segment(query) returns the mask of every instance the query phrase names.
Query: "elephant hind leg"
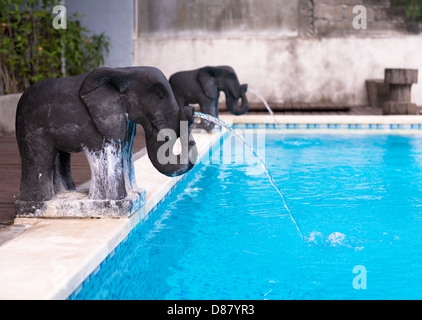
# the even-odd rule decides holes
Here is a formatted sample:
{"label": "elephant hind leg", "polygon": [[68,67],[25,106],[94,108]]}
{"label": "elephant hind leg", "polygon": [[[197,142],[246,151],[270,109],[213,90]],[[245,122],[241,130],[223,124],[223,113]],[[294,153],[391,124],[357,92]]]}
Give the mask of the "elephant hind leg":
{"label": "elephant hind leg", "polygon": [[55,192],[68,191],[75,190],[76,188],[71,173],[71,154],[60,150],[57,154],[54,165],[54,176],[53,174],[54,188]]}
{"label": "elephant hind leg", "polygon": [[[57,151],[53,149],[48,150],[34,146],[30,147],[26,145],[23,149],[27,149],[25,153],[23,153],[21,166],[22,168],[20,190],[18,199],[22,201],[30,201],[39,202],[51,200],[55,194],[53,182],[53,178],[54,162],[56,157]],[[44,150],[41,153],[40,150]]]}

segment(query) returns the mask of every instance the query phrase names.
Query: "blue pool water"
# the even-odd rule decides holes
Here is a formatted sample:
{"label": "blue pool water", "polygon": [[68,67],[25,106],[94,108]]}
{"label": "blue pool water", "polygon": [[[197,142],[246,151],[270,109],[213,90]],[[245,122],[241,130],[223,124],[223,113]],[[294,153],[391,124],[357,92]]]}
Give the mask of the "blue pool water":
{"label": "blue pool water", "polygon": [[263,156],[270,169],[305,237],[300,237],[277,192],[269,182],[267,176],[249,159],[247,164],[238,162],[218,164],[210,161],[197,165],[156,210],[145,224],[137,226],[130,236],[72,298],[77,299],[282,299],[422,299],[422,135],[312,135],[286,134],[281,142],[279,133],[265,136],[265,148],[258,148],[257,153]]}

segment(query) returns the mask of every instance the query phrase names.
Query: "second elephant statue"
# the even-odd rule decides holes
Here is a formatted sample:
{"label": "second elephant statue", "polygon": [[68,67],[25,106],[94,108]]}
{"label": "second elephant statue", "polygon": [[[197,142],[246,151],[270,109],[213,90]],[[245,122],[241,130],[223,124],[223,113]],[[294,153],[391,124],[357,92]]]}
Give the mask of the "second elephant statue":
{"label": "second elephant statue", "polygon": [[[219,115],[218,106],[220,92],[223,91],[226,97],[226,104],[228,111],[235,115],[240,115],[245,114],[248,110],[248,101],[246,97],[247,88],[246,84],[240,84],[236,74],[232,67],[228,66],[208,66],[194,70],[177,72],[170,77],[169,81],[172,87],[177,103],[181,108],[190,104],[199,104],[201,112],[216,117]],[[199,128],[204,129],[209,132],[214,128],[214,124],[202,119],[200,124],[194,124],[193,128]],[[239,100],[241,100],[241,104],[239,106]]]}

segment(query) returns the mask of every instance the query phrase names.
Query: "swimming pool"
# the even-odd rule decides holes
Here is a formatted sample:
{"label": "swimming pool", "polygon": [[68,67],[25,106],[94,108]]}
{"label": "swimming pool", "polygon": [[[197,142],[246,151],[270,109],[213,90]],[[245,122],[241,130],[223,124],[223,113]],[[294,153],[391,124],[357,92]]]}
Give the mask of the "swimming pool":
{"label": "swimming pool", "polygon": [[[242,148],[238,143],[226,138],[223,145],[213,148],[213,155],[194,168],[163,202],[156,208],[147,222],[136,227],[130,235],[69,299],[184,299],[213,300],[236,299],[418,299],[422,298],[420,286],[422,279],[422,140],[422,135],[372,134],[283,134],[260,131],[254,135],[254,141],[265,141],[264,147],[258,143],[256,152],[264,158],[270,169],[305,237],[300,237],[278,194],[249,154],[244,152],[244,161],[233,160]],[[231,161],[227,161],[227,153],[223,150],[231,150]]]}

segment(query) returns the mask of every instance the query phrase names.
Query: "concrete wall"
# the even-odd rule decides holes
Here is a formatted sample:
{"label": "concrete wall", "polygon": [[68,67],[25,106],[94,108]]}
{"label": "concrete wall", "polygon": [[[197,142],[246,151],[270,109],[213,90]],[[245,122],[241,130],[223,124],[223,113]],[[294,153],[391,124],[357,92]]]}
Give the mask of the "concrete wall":
{"label": "concrete wall", "polygon": [[[208,65],[232,65],[241,81],[258,91],[270,102],[338,103],[352,105],[367,105],[365,79],[384,78],[384,68],[410,68],[422,70],[420,55],[422,51],[422,36],[408,34],[399,13],[391,11],[389,0],[311,0],[272,0],[264,1],[253,0],[241,1],[243,7],[235,6],[239,1],[217,0],[212,2],[199,0],[173,0],[171,6],[166,6],[164,0],[140,0],[140,9],[143,22],[140,26],[140,38],[134,42],[134,65],[155,65],[168,76],[178,71],[192,69]],[[355,4],[365,4],[368,10],[368,30],[355,30],[352,25],[353,18],[352,11]],[[422,78],[419,84],[413,87],[412,100],[422,106]],[[252,21],[266,21],[256,27]],[[217,19],[219,12],[225,12],[224,18]],[[249,94],[251,102],[260,101]],[[192,18],[190,23],[189,17],[193,17],[195,11],[199,18]],[[181,16],[185,9],[190,15]]]}
{"label": "concrete wall", "polygon": [[195,36],[205,37],[238,35],[251,35],[255,36],[269,34],[283,36],[295,36],[298,32],[298,13],[299,0],[212,0],[141,0],[139,10],[140,28],[143,36],[157,36],[161,35],[186,36],[190,37]]}
{"label": "concrete wall", "polygon": [[15,132],[15,121],[17,105],[22,94],[12,94],[0,96],[0,136],[6,134],[11,134]]}
{"label": "concrete wall", "polygon": [[[422,60],[419,55],[422,50],[422,36],[408,36],[407,37],[381,38],[299,38],[294,41],[287,39],[181,39],[158,39],[154,38],[144,39],[136,44],[135,52],[143,52],[142,59],[135,55],[135,63],[157,66],[168,76],[177,71],[196,68],[206,65],[231,65],[236,71],[241,82],[246,82],[252,88],[259,92],[270,102],[292,102],[323,103],[330,102],[354,105],[367,105],[367,96],[365,86],[365,79],[379,78],[384,79],[384,68],[410,68],[422,70]],[[413,87],[412,100],[422,106],[422,81]],[[249,95],[251,101],[258,102],[254,97]]]}
{"label": "concrete wall", "polygon": [[105,66],[112,67],[122,67],[132,65],[133,59],[132,39],[133,21],[133,2],[130,0],[119,1],[111,0],[65,0],[65,4],[69,18],[76,12],[81,16],[86,16],[80,19],[82,25],[88,28],[94,34],[99,34],[103,32],[110,37],[110,52],[105,62]]}
{"label": "concrete wall", "polygon": [[[315,35],[322,37],[352,35],[361,37],[363,36],[395,34],[400,33],[407,32],[406,11],[405,7],[391,7],[391,0],[312,0],[313,14],[313,25]],[[356,5],[363,5],[366,9],[367,20],[366,21],[367,29],[357,29],[353,28],[353,19],[358,15],[352,11]]]}

